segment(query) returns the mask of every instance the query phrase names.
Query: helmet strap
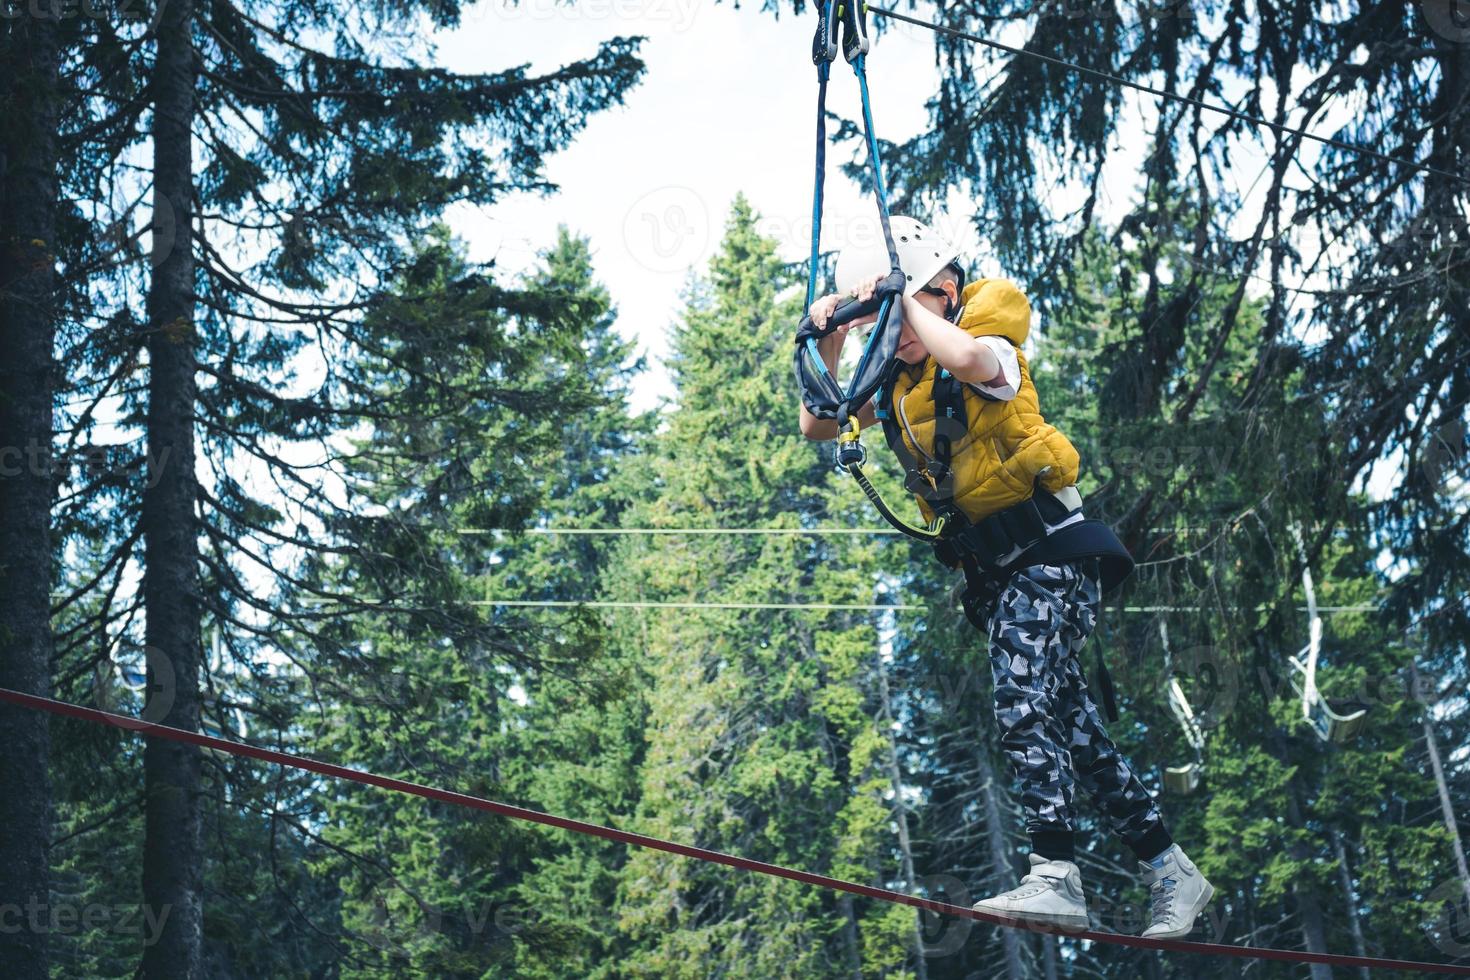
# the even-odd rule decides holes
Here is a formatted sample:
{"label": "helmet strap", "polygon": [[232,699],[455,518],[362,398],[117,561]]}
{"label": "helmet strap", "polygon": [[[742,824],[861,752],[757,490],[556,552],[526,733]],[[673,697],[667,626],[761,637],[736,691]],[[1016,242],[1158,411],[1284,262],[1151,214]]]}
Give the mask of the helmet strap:
{"label": "helmet strap", "polygon": [[958,304],[951,300],[947,292],[940,288],[927,285],[921,287],[917,291],[943,297],[945,301],[945,309],[943,315],[943,319],[953,322],[953,316],[958,308]]}

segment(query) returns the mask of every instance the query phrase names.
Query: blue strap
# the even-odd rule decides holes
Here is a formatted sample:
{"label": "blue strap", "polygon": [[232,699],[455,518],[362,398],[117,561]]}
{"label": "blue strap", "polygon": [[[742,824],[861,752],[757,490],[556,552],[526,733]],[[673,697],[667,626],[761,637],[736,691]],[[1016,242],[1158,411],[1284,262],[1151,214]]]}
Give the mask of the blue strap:
{"label": "blue strap", "polygon": [[[859,81],[866,138],[869,154],[869,160],[878,199],[880,217],[892,271],[900,268],[890,226],[887,203],[872,120],[870,101],[865,72],[866,55],[860,55],[852,60],[852,67]],[[854,389],[865,373],[880,335],[880,330],[876,328],[869,332],[863,353],[856,370],[850,379],[847,391],[849,398],[856,394]],[[879,313],[879,325],[887,321],[893,301],[891,297],[883,303]]]}
{"label": "blue strap", "polygon": [[[853,403],[874,383],[878,358],[890,361],[896,342],[892,336],[901,324],[901,308],[897,307],[903,279],[889,219],[886,191],[880,164],[865,69],[865,27],[859,7],[842,12],[844,32],[843,52],[858,77],[869,162],[891,270],[878,307],[879,327],[869,332],[857,369],[844,387],[819,357],[815,342],[802,331],[809,331],[805,321],[798,334],[797,373],[799,383],[810,384],[822,390],[810,407],[824,417],[830,408],[820,402]],[[819,28],[813,44],[813,58],[818,70],[817,130],[810,252],[806,304],[808,310],[816,299],[820,259],[820,239],[824,200],[826,134],[825,106],[837,13],[835,0],[824,0],[819,9]],[[803,364],[808,358],[812,367]]]}
{"label": "blue strap", "polygon": [[808,310],[815,299],[819,264],[820,232],[823,209],[823,198],[825,167],[825,100],[831,65],[825,61],[818,63],[819,91],[817,105],[817,136],[810,261],[806,305]]}
{"label": "blue strap", "polygon": [[900,267],[889,221],[889,211],[872,118],[870,100],[865,69],[866,55],[853,59],[852,67],[859,81],[866,139],[868,145],[870,165],[879,205],[880,220],[892,269],[897,271]]}

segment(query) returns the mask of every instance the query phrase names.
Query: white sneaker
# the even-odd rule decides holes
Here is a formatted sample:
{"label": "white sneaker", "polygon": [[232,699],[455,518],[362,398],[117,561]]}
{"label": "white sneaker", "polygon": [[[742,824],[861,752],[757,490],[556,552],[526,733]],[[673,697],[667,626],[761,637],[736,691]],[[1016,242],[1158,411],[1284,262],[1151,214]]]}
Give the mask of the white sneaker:
{"label": "white sneaker", "polygon": [[1162,867],[1155,867],[1148,862],[1139,862],[1144,874],[1144,882],[1151,892],[1150,925],[1141,933],[1144,938],[1169,939],[1185,936],[1193,929],[1196,917],[1202,912],[1214,895],[1214,887],[1175,843],[1163,856]]}
{"label": "white sneaker", "polygon": [[975,910],[1030,923],[1057,925],[1066,929],[1080,931],[1088,928],[1089,922],[1079,869],[1073,862],[1046,859],[1033,853],[1028,855],[1031,871],[1023,877],[1019,887],[997,896],[979,901],[971,907]]}

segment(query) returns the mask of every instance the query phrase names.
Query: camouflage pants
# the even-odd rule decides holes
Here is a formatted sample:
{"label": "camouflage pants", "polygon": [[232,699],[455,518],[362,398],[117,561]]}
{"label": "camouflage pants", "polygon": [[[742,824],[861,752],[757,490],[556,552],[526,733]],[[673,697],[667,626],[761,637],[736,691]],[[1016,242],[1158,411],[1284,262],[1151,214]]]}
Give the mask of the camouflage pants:
{"label": "camouflage pants", "polygon": [[1090,696],[1079,663],[1079,653],[1095,626],[1100,593],[1095,571],[1067,565],[1034,565],[1017,571],[996,600],[988,623],[989,652],[994,679],[996,717],[1003,749],[1022,785],[1022,804],[1028,832],[1077,828],[1073,791],[1079,782],[1123,841],[1133,846],[1163,822],[1153,797],[1134,774],[1104,730],[1099,712]]}

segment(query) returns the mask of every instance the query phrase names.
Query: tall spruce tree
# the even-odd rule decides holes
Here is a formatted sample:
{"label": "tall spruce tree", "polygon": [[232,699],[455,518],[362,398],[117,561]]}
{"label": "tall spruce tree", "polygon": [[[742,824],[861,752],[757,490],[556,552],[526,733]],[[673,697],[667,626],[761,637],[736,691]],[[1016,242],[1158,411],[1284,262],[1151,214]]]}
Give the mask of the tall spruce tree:
{"label": "tall spruce tree", "polygon": [[[0,73],[7,81],[0,114],[0,351],[0,533],[0,686],[42,696],[51,694],[50,588],[55,580],[49,510],[55,498],[52,448],[56,287],[59,142],[55,133],[62,100],[59,72],[63,32],[54,17],[6,17],[0,28]],[[20,978],[48,977],[49,858],[51,789],[47,770],[50,728],[46,715],[8,704],[0,706],[0,826],[7,828],[0,849],[0,901],[23,912],[23,925],[0,931],[0,958],[10,975]]]}
{"label": "tall spruce tree", "polygon": [[[670,839],[877,884],[903,877],[904,860],[890,823],[913,818],[893,784],[888,742],[880,715],[878,619],[867,612],[688,608],[646,615],[625,633],[641,652],[649,718],[632,829]],[[647,456],[629,462],[634,484],[655,490],[625,518],[635,526],[660,528],[849,526],[867,521],[867,504],[850,480],[836,482],[828,450],[799,436],[790,374],[790,332],[800,313],[793,275],[756,229],[756,215],[744,197],[737,197],[707,277],[695,281],[674,332],[672,365],[677,405]],[[649,850],[634,850],[619,873],[617,925],[630,944],[622,976],[856,975],[863,971],[905,971],[918,951],[914,910],[837,896]],[[773,603],[874,601],[883,539],[794,535],[694,535],[628,539],[606,594],[622,601]]]}
{"label": "tall spruce tree", "polygon": [[[354,547],[310,560],[302,579],[315,593],[342,598],[310,640],[313,683],[328,697],[322,721],[302,716],[316,746],[373,769],[543,808],[564,807],[556,780],[534,764],[563,734],[581,744],[586,738],[563,716],[575,700],[588,713],[625,685],[594,618],[484,604],[485,600],[582,597],[601,572],[603,544],[512,534],[522,527],[616,521],[621,504],[608,495],[603,481],[640,428],[623,406],[632,364],[627,344],[615,336],[608,292],[593,281],[588,246],[563,230],[538,271],[517,286],[539,302],[534,313],[505,318],[495,298],[511,288],[468,272],[454,244],[441,236],[426,249],[394,300],[368,318],[383,342],[379,354],[351,367],[351,383],[397,411],[378,421],[343,469],[357,497],[392,520],[356,516],[330,528],[331,536]],[[558,940],[524,922],[543,905],[538,889],[523,882],[543,862],[573,850],[543,828],[351,787],[321,802],[321,845],[311,844],[313,877],[341,889],[337,968],[346,977],[398,971],[433,976],[481,976],[487,968],[516,973],[519,960],[557,955]]]}
{"label": "tall spruce tree", "polygon": [[[381,6],[183,3],[161,4],[150,24],[88,19],[98,51],[85,59],[105,77],[142,65],[147,86],[87,101],[70,139],[80,154],[151,154],[151,261],[133,259],[134,204],[121,208],[117,255],[96,270],[109,289],[93,316],[103,325],[82,347],[99,369],[73,383],[84,399],[115,392],[120,406],[79,420],[83,440],[106,426],[97,415],[121,415],[124,430],[145,440],[146,480],[106,480],[108,535],[77,539],[111,552],[84,558],[75,609],[89,619],[64,671],[83,686],[129,642],[157,651],[148,668],[159,720],[191,729],[200,724],[203,618],[222,626],[228,655],[249,668],[290,629],[311,631],[312,621],[279,602],[262,602],[261,578],[288,581],[303,550],[341,545],[317,535],[335,516],[356,506],[332,496],[331,462],[301,465],[299,450],[374,419],[386,409],[335,383],[334,365],[377,342],[360,315],[372,289],[396,276],[428,222],[452,201],[489,203],[517,190],[553,190],[540,174],[544,157],[574,137],[590,114],[617,103],[641,73],[636,39],[613,38],[591,57],[537,77],[521,67],[486,75],[460,75],[414,63],[424,44],[386,45],[398,29],[458,24],[459,4]],[[145,905],[172,909],[159,940],[143,949],[145,975],[202,975],[201,765],[195,750],[159,741],[143,753],[148,815],[142,872]],[[94,220],[137,192],[128,170],[100,165],[75,170]],[[502,295],[491,287],[478,301],[544,306],[533,290]],[[326,369],[321,384],[301,377],[314,363]],[[278,707],[267,706],[260,721],[282,721]]]}

